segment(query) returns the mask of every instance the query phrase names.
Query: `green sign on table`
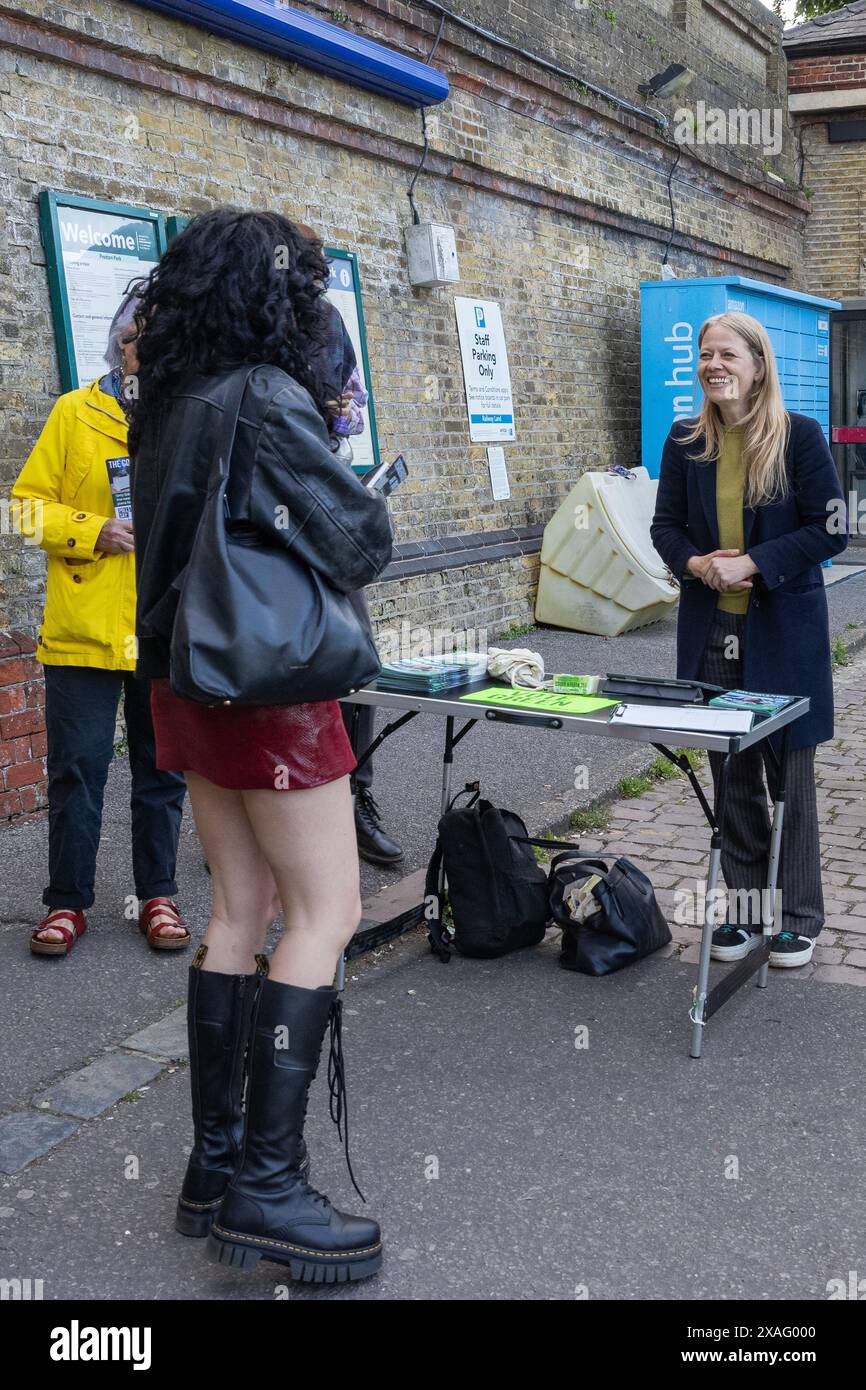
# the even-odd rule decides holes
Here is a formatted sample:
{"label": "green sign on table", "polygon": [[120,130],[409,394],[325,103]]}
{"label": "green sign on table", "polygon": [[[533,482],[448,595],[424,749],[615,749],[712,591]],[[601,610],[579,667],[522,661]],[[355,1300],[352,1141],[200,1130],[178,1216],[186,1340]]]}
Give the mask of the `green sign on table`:
{"label": "green sign on table", "polygon": [[495,687],[470,693],[459,697],[462,701],[572,715],[587,714],[606,707],[612,708],[619,702],[598,697],[555,693],[551,691]]}

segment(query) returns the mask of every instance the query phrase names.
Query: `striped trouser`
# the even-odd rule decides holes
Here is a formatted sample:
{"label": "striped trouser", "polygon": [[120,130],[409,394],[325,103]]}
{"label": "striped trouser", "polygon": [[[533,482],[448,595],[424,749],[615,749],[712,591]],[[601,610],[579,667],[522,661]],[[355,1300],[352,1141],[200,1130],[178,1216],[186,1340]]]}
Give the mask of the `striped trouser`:
{"label": "striped trouser", "polygon": [[[817,938],[824,921],[824,911],[814,763],[815,746],[790,751],[787,759],[786,794],[778,885],[781,891],[782,930]],[[730,757],[721,865],[728,890],[760,890],[765,886],[770,832],[770,819],[764,773],[771,800],[776,790],[775,768],[765,754],[766,741]],[[717,612],[704,651],[699,679],[730,689],[743,687],[743,646],[745,615]],[[711,769],[715,787],[724,755],[709,753]],[[750,910],[748,919],[754,927],[760,926],[760,914]],[[759,903],[759,895],[751,891],[746,902]],[[738,913],[736,925],[742,925],[742,913]]]}

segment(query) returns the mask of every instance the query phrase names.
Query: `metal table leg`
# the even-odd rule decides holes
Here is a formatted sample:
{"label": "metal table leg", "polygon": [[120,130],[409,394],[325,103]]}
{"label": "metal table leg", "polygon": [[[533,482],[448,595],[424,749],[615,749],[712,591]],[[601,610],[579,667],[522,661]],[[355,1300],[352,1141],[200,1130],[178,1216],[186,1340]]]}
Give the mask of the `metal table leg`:
{"label": "metal table leg", "polygon": [[714,920],[716,892],[719,876],[726,795],[731,756],[729,752],[723,759],[718,777],[712,828],[710,857],[709,861],[697,984],[694,991],[692,1008],[689,1013],[693,1023],[690,1057],[697,1059],[701,1057],[702,1047],[702,1032],[705,1025],[705,1010],[707,998],[712,937],[715,926]]}
{"label": "metal table leg", "polygon": [[[766,891],[762,896],[762,931],[765,947],[776,930],[776,892],[781,852],[781,845],[785,806],[786,782],[790,726],[785,726],[783,730],[770,839]],[[767,988],[769,963],[765,961],[758,975],[757,987],[763,989]]]}
{"label": "metal table leg", "polygon": [[[446,718],[446,728],[445,749],[443,755],[442,784],[440,808],[440,815],[445,815],[450,808],[452,796],[453,751],[457,744],[474,725],[477,721],[473,719],[467,721],[455,737],[454,731],[455,721],[454,715]],[[441,919],[446,885],[444,858],[439,868],[437,883],[438,912]],[[447,936],[449,929],[443,929]]]}

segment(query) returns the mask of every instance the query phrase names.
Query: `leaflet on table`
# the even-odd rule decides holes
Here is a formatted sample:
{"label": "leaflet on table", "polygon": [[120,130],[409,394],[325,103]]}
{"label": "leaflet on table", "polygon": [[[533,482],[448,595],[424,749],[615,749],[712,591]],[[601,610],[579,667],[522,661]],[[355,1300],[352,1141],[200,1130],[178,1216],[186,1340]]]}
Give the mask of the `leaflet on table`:
{"label": "leaflet on table", "polygon": [[465,653],[450,653],[441,659],[421,656],[383,663],[377,681],[378,688],[398,692],[433,693],[471,683],[484,677],[487,669],[487,654]]}
{"label": "leaflet on table", "polygon": [[595,697],[556,693],[551,691],[510,688],[496,686],[458,697],[462,701],[574,715],[587,714],[605,708],[613,708],[617,702]]}
{"label": "leaflet on table", "polygon": [[619,704],[609,720],[611,725],[650,728],[687,732],[704,732],[722,734],[734,734],[750,732],[755,714],[750,710],[712,708],[708,706],[673,706],[633,704]]}
{"label": "leaflet on table", "polygon": [[731,690],[710,699],[709,705],[716,708],[745,709],[761,714],[775,714],[793,703],[797,697],[736,690]]}

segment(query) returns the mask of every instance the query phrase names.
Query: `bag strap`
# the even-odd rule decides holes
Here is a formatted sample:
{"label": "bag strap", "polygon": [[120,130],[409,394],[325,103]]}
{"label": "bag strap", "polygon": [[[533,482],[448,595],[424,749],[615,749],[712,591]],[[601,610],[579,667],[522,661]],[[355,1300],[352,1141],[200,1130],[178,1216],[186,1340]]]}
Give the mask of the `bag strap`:
{"label": "bag strap", "polygon": [[442,864],[443,852],[441,837],[437,837],[437,841],[426,872],[424,889],[426,910],[428,904],[435,904],[436,911],[434,915],[428,918],[428,937],[431,947],[431,951],[441,963],[449,963],[451,956],[451,951],[442,922],[442,904],[439,888],[440,872]]}
{"label": "bag strap", "polygon": [[576,845],[571,848],[567,842],[512,835],[511,838],[518,842],[541,848],[554,849],[568,853],[570,857],[592,857],[590,852],[580,852]]}
{"label": "bag strap", "polygon": [[[248,382],[252,374],[260,364],[253,364],[237,371],[227,392],[223,407],[223,415],[217,440],[216,453],[216,469],[218,478],[228,480],[231,456],[238,427],[241,406]],[[226,520],[231,520],[226,491],[223,498],[224,513]]]}
{"label": "bag strap", "polygon": [[[599,877],[607,881],[610,871],[606,860],[592,857],[587,855],[581,855],[577,857],[587,866],[591,866],[599,873]],[[551,862],[550,871],[551,879],[555,876],[559,866],[575,857],[567,853],[556,856]]]}
{"label": "bag strap", "polygon": [[476,781],[472,783],[467,783],[463,789],[455,794],[448,803],[448,811],[452,810],[459,798],[465,795],[471,795],[463,810],[471,809],[479,799],[480,795],[480,782]]}

